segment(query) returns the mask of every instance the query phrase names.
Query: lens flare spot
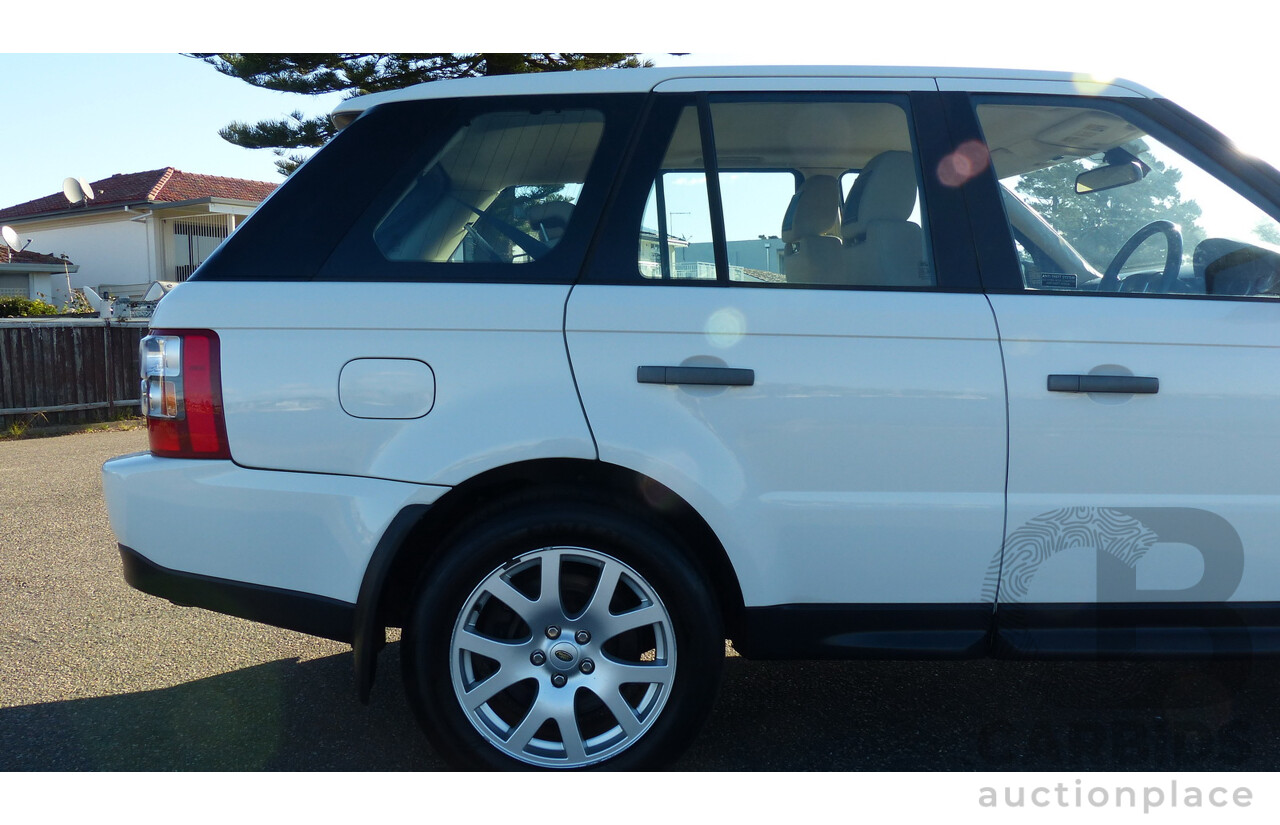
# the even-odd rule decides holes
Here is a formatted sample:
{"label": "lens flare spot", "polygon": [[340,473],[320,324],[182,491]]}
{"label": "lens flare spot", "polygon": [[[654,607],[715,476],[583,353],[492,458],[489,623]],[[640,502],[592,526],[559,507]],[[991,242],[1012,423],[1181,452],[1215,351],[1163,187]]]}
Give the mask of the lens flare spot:
{"label": "lens flare spot", "polygon": [[946,156],[939,164],[937,172],[939,180],[947,187],[959,187],[983,173],[990,166],[990,155],[987,148],[981,141],[974,140],[963,143],[954,151]]}
{"label": "lens flare spot", "polygon": [[1086,96],[1103,94],[1106,88],[1111,86],[1117,78],[1086,73],[1076,73],[1071,78],[1077,94]]}
{"label": "lens flare spot", "polygon": [[747,325],[745,317],[738,309],[726,307],[715,311],[708,319],[705,328],[705,333],[710,344],[721,349],[732,347],[737,344],[746,333]]}

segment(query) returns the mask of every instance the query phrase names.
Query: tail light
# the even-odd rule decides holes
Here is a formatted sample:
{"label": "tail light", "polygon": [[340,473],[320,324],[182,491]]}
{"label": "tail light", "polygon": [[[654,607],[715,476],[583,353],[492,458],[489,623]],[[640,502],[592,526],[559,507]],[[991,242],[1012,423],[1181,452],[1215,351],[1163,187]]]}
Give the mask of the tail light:
{"label": "tail light", "polygon": [[230,459],[222,402],[218,336],[210,330],[155,330],[141,341],[141,407],[147,423],[151,453],[160,457]]}

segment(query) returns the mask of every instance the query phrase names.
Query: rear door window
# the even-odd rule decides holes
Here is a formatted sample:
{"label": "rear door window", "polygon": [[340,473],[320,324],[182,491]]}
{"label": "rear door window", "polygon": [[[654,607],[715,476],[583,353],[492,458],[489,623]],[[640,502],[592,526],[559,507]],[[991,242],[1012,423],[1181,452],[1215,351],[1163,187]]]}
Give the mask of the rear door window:
{"label": "rear door window", "polygon": [[[921,206],[918,166],[906,109],[898,103],[872,99],[847,100],[798,96],[792,100],[713,101],[708,108],[713,144],[708,148],[696,105],[688,106],[678,119],[661,166],[651,186],[640,230],[639,270],[643,279],[681,281],[722,279],[746,284],[910,288],[931,287],[936,284]],[[718,244],[723,244],[724,273],[717,271]]]}

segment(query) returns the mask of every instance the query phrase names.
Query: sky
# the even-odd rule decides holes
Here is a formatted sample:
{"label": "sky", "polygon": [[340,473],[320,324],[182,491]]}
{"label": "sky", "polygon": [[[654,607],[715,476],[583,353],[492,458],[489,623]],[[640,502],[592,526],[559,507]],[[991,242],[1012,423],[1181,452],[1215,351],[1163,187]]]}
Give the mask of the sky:
{"label": "sky", "polygon": [[[331,111],[341,95],[313,98],[258,89],[177,52],[238,48],[244,51],[334,51],[372,43],[386,52],[418,49],[457,37],[462,50],[519,51],[535,44],[584,50],[636,49],[660,65],[764,63],[956,66],[1040,69],[1129,78],[1166,95],[1218,126],[1251,153],[1280,163],[1274,60],[1280,7],[1239,0],[1152,3],[1123,0],[1071,9],[1068,5],[1000,0],[931,0],[890,4],[790,2],[765,14],[729,14],[724,3],[650,1],[625,14],[627,43],[618,43],[619,19],[601,19],[620,7],[581,0],[557,2],[555,14],[531,13],[529,4],[490,0],[484,7],[491,23],[479,32],[473,6],[441,11],[436,4],[380,4],[368,14],[355,14],[351,4],[317,0],[300,16],[296,4],[254,3],[240,16],[148,0],[130,3],[126,22],[115,4],[86,4],[70,19],[54,3],[7,20],[5,49],[56,45],[60,53],[0,52],[0,208],[59,192],[66,176],[91,179],[172,166],[185,172],[279,181],[270,150],[246,150],[223,141],[216,132],[229,122],[281,117],[298,108],[310,115]],[[176,51],[155,52],[158,41]]]}

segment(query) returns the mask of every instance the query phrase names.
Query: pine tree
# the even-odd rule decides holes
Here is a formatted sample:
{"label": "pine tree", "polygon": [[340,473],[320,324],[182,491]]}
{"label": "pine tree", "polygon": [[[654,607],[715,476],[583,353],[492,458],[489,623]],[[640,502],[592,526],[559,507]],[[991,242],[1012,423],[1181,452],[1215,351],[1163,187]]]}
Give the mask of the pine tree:
{"label": "pine tree", "polygon": [[[268,90],[310,95],[344,92],[350,97],[444,79],[551,71],[644,66],[634,53],[559,53],[383,54],[361,53],[351,54],[188,54],[209,64],[222,73]],[[309,117],[297,110],[282,118],[255,123],[231,122],[219,132],[226,141],[249,149],[271,148],[279,159],[275,162],[282,174],[289,175],[305,158],[305,154],[288,151],[322,146],[336,131],[327,117]]]}
{"label": "pine tree", "polygon": [[[1195,200],[1186,200],[1179,188],[1183,173],[1147,155],[1152,171],[1141,183],[1096,193],[1080,194],[1075,193],[1075,176],[1091,167],[1081,161],[1058,165],[1022,176],[1016,182],[1016,192],[1101,272],[1130,236],[1147,224],[1157,220],[1169,220],[1181,226],[1185,257],[1206,235],[1198,223],[1202,210]],[[1165,249],[1152,240],[1130,259],[1129,266],[1162,267]]]}

